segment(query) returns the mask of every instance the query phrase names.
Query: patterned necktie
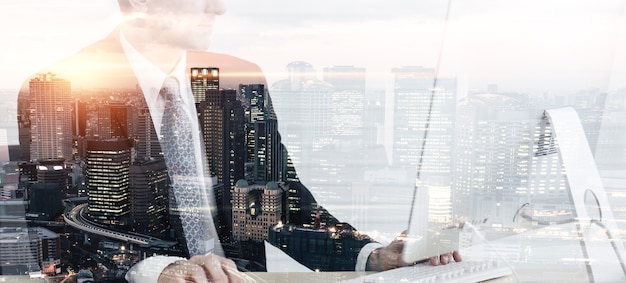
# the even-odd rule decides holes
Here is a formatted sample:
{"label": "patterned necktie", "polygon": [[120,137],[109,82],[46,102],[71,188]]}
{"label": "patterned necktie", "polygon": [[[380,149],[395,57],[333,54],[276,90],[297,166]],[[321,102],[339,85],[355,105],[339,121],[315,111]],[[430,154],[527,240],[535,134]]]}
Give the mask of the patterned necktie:
{"label": "patterned necktie", "polygon": [[207,187],[211,180],[204,178],[201,153],[197,152],[195,143],[202,141],[199,130],[194,131],[194,126],[181,98],[178,80],[170,76],[165,81],[160,92],[161,97],[164,102],[164,109],[161,124],[161,132],[160,139],[171,181],[175,199],[187,246],[190,256],[201,255],[211,252],[223,255],[212,219],[210,205],[212,201],[212,197],[209,193],[212,189]]}

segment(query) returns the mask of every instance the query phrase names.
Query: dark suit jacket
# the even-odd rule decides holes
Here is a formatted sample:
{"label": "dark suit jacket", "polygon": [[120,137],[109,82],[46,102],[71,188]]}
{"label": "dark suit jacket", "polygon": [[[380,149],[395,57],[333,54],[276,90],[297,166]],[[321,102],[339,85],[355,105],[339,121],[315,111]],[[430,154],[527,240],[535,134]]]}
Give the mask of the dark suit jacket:
{"label": "dark suit jacket", "polygon": [[[136,89],[141,92],[136,75],[132,69],[121,45],[119,35],[119,30],[115,30],[107,37],[83,49],[66,59],[41,71],[40,73],[53,72],[57,77],[70,80],[74,94],[81,89],[127,88]],[[237,89],[239,84],[263,84],[267,86],[266,80],[261,70],[257,65],[242,59],[223,54],[204,52],[187,52],[187,71],[192,67],[218,67],[220,71],[220,87],[226,89]],[[324,264],[316,263],[314,267],[309,264],[310,269],[331,270],[350,270],[354,267],[358,250],[351,252],[331,252]],[[304,214],[309,213],[314,210],[312,206],[316,201],[308,190],[300,184],[293,184],[299,191]],[[307,253],[291,255],[307,266]],[[317,247],[318,250],[334,251],[335,249],[331,242],[325,242],[328,248]],[[339,222],[329,214],[326,222],[333,224]],[[28,79],[24,84],[20,95],[28,91]],[[143,96],[136,98],[145,100]],[[356,244],[362,246],[366,242]]]}

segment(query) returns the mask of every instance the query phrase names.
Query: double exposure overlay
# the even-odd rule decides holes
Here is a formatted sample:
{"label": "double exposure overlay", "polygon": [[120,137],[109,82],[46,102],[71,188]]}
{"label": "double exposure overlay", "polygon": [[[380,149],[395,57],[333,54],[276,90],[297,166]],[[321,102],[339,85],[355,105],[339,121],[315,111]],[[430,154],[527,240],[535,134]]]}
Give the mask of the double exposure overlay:
{"label": "double exposure overlay", "polygon": [[[443,1],[175,0],[1,1],[0,94],[0,280],[55,282],[143,282],[185,273],[185,267],[214,260],[243,274],[285,273],[281,280],[288,282],[290,273],[307,271],[328,272],[380,271],[409,263],[375,265],[377,252],[392,248],[399,238],[407,241],[396,253],[410,263],[459,253],[465,261],[497,260],[512,268],[511,282],[625,282],[626,274],[626,5],[623,1],[525,1],[513,4],[495,0]],[[320,281],[341,281],[338,277],[315,277]]]}

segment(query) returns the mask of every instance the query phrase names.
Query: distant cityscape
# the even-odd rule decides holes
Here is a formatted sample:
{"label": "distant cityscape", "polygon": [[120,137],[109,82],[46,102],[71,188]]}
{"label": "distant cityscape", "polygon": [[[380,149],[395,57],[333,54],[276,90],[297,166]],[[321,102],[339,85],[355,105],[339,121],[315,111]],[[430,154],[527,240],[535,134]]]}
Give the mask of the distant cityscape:
{"label": "distant cityscape", "polygon": [[[490,219],[482,224],[485,228],[507,233],[521,227],[513,216],[528,203],[533,214],[549,222],[572,215],[563,171],[557,155],[546,156],[541,152],[550,139],[550,125],[540,119],[544,109],[569,106],[577,110],[599,169],[613,170],[626,163],[611,153],[625,146],[626,89],[609,94],[593,88],[570,94],[545,94],[541,96],[499,91],[495,83],[484,90],[460,93],[456,77],[435,78],[435,69],[416,66],[405,66],[391,69],[394,79],[392,92],[366,90],[366,68],[351,66],[326,67],[320,80],[314,67],[304,61],[288,64],[289,77],[268,86],[241,82],[237,89],[221,89],[218,66],[191,68],[189,80],[198,115],[219,218],[214,220],[227,257],[235,259],[241,270],[263,270],[265,263],[263,243],[268,241],[289,254],[313,251],[317,241],[333,241],[340,249],[331,252],[356,252],[357,243],[372,238],[382,241],[405,229],[414,190],[421,190],[417,213],[423,225],[444,225],[475,219]],[[61,280],[70,274],[89,268],[101,281],[119,281],[135,262],[155,254],[185,255],[185,249],[178,240],[182,234],[178,213],[160,143],[149,109],[139,89],[73,90],[70,81],[51,73],[33,76],[16,106],[20,145],[9,146],[10,162],[3,164],[0,186],[0,274],[44,276]],[[310,188],[319,205],[312,207],[301,207],[300,187]],[[312,264],[323,262],[324,252],[310,255]],[[626,195],[614,194],[616,204],[626,205]],[[608,183],[605,190],[610,193],[623,189]],[[615,212],[616,220],[626,216],[624,209]],[[343,222],[329,221],[331,214]]]}

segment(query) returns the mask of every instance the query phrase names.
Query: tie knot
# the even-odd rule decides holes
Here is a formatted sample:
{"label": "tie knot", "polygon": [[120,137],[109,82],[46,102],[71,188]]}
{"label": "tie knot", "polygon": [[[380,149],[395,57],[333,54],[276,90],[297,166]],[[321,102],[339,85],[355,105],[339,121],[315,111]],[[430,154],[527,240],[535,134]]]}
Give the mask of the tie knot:
{"label": "tie knot", "polygon": [[180,91],[179,88],[180,88],[178,80],[174,77],[167,77],[164,82],[160,91],[160,95],[167,101],[177,101],[181,99],[180,95]]}

